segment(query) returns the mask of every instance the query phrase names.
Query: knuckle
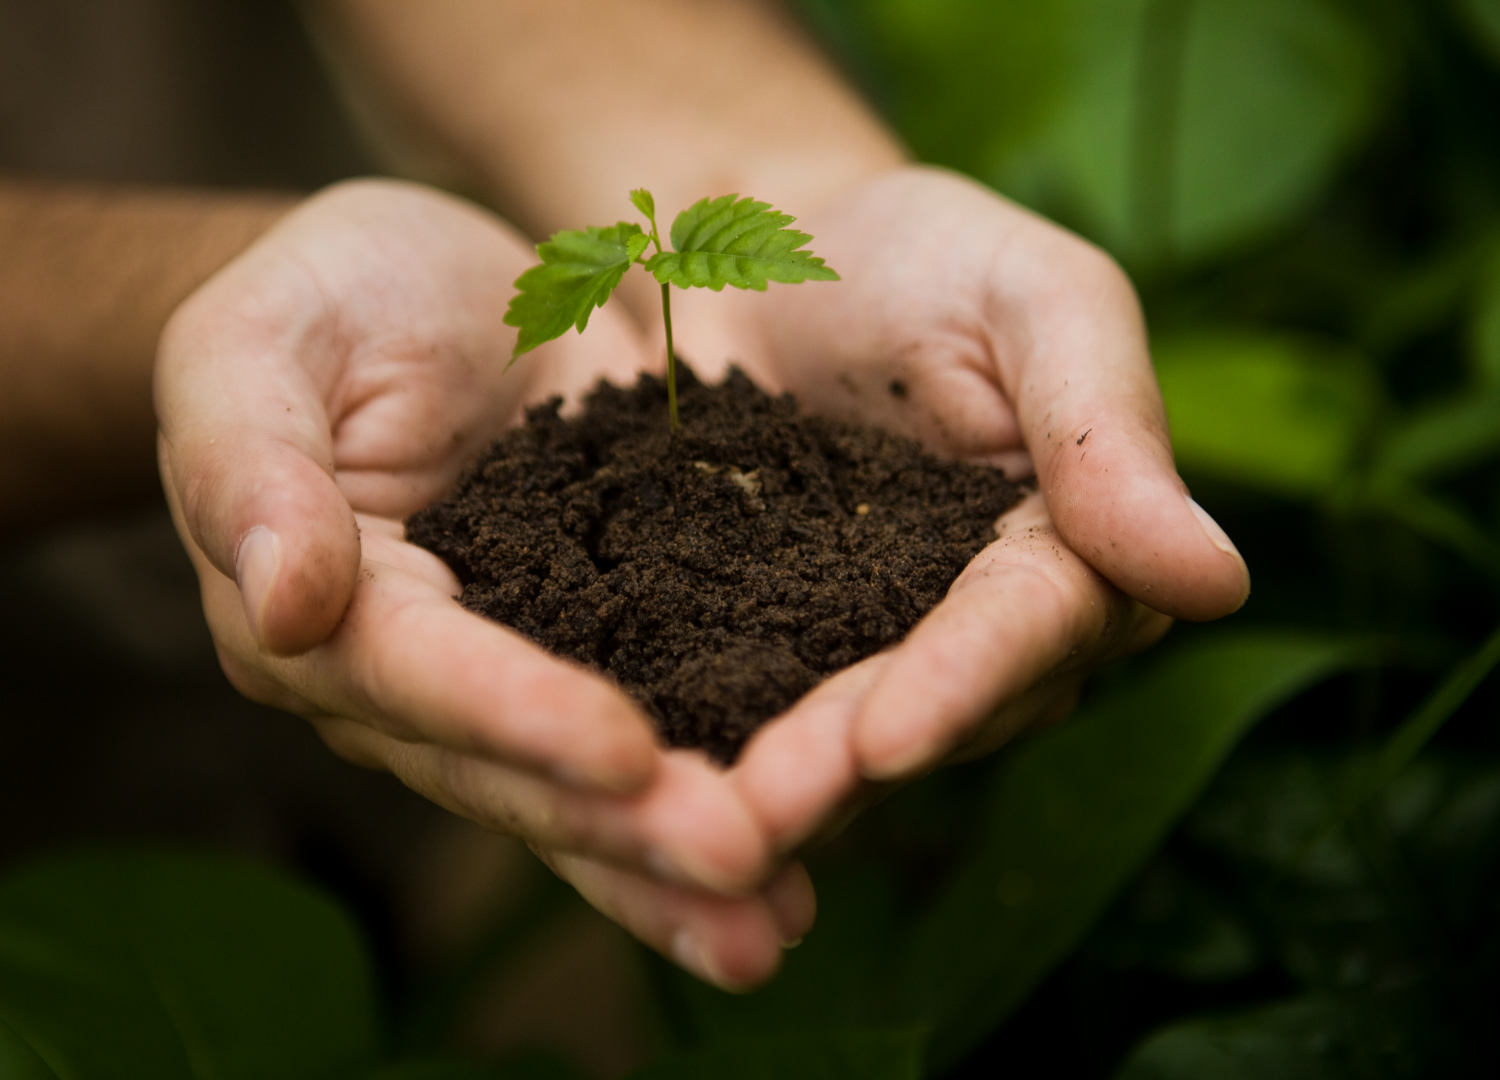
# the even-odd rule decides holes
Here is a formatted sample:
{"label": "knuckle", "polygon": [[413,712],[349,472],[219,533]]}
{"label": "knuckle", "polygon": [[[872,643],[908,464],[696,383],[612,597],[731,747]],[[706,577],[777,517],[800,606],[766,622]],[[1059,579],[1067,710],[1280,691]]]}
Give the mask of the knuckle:
{"label": "knuckle", "polygon": [[247,698],[260,704],[292,712],[301,712],[305,704],[303,699],[272,674],[262,670],[256,663],[245,661],[221,642],[215,641],[215,649],[221,669],[235,690]]}
{"label": "knuckle", "polygon": [[539,835],[533,815],[523,815],[515,804],[514,793],[508,792],[504,785],[495,782],[492,768],[462,753],[443,750],[437,756],[437,781],[451,808],[490,831],[509,836],[533,837]]}

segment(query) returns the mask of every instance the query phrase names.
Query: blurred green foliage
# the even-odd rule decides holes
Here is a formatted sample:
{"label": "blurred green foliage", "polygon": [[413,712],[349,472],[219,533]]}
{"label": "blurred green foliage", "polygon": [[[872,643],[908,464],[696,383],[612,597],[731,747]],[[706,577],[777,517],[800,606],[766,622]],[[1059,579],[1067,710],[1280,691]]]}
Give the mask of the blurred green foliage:
{"label": "blurred green foliage", "polygon": [[[1182,473],[1247,555],[1257,589],[1245,611],[1224,626],[1179,627],[1162,647],[1096,678],[1077,717],[979,764],[943,771],[876,808],[813,861],[821,922],[770,989],[743,998],[720,994],[659,963],[657,1008],[672,1043],[641,1075],[906,1079],[922,1075],[1170,1078],[1487,1076],[1500,1073],[1500,746],[1500,631],[1500,3],[1495,0],[801,0],[809,22],[920,156],[967,172],[1100,242],[1133,273],[1141,292]],[[567,1070],[540,1060],[483,1067],[438,1057],[445,1014],[562,890],[400,1015],[383,1019],[354,929],[326,900],[252,867],[147,854],[84,857],[18,872],[0,887],[0,1073],[105,1077],[104,1053],[136,1054],[145,1076],[195,1075],[563,1078]],[[93,1020],[62,1005],[73,995],[111,1005]]]}
{"label": "blurred green foliage", "polygon": [[147,852],[111,852],[64,857],[13,872],[0,885],[0,1061],[5,1077],[139,1076],[257,1080],[269,1076],[311,1079],[364,1069],[375,1062],[378,1034],[372,970],[361,936],[345,911],[305,887],[228,859]]}

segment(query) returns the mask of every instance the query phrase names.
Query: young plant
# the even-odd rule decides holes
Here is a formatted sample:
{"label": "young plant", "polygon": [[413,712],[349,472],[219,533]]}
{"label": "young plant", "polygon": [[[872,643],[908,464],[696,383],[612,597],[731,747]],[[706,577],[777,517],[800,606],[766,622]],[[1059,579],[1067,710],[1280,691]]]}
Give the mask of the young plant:
{"label": "young plant", "polygon": [[[675,217],[670,235],[673,251],[664,250],[659,236],[653,195],[643,188],[630,192],[630,200],[650,221],[649,233],[634,223],[622,221],[613,226],[559,232],[536,248],[543,262],[522,274],[503,322],[520,330],[510,363],[524,353],[565,333],[570,326],[582,333],[594,309],[604,305],[631,265],[640,264],[660,282],[667,351],[667,383],[670,426],[679,429],[669,288],[707,287],[717,292],[727,285],[764,292],[769,281],[791,284],[812,280],[839,280],[839,275],[803,247],[812,236],[786,227],[796,219],[772,210],[768,204],[734,195],[703,199]],[[655,254],[645,258],[646,249],[654,244]]]}

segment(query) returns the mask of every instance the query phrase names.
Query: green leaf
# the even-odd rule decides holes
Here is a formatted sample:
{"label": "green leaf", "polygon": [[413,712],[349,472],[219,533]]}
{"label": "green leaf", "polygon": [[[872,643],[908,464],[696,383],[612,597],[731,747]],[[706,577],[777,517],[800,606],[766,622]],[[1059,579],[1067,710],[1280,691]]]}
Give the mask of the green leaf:
{"label": "green leaf", "polygon": [[1416,487],[1388,477],[1377,477],[1357,492],[1357,507],[1375,512],[1403,525],[1425,539],[1457,555],[1496,583],[1500,585],[1500,546],[1464,512],[1453,504]]}
{"label": "green leaf", "polygon": [[1378,379],[1364,359],[1292,339],[1250,335],[1217,334],[1175,338],[1153,343],[1156,371],[1166,405],[1174,448],[1180,468],[1276,494],[1300,498],[1326,498],[1350,472],[1379,403]]}
{"label": "green leaf", "polygon": [[510,1060],[497,1064],[481,1064],[458,1059],[436,1056],[404,1059],[384,1066],[369,1074],[366,1080],[578,1080],[578,1074],[564,1063],[550,1056],[528,1055],[522,1058]]}
{"label": "green leaf", "polygon": [[[1471,369],[1477,382],[1493,391],[1500,390],[1500,243],[1494,243],[1485,266],[1479,276],[1469,337]],[[1497,52],[1500,52],[1500,2],[1493,4],[1495,12]]]}
{"label": "green leaf", "polygon": [[1453,0],[1454,4],[1466,18],[1473,32],[1480,40],[1494,61],[1500,65],[1500,0]]}
{"label": "green leaf", "polygon": [[1386,77],[1384,60],[1359,14],[1340,0],[1055,0],[1049,3],[986,3],[982,0],[880,0],[837,5],[860,30],[843,38],[876,42],[874,63],[901,134],[927,159],[965,170],[1030,205],[1064,219],[1130,262],[1192,262],[1213,258],[1288,225],[1325,193],[1344,162],[1378,120]]}
{"label": "green leaf", "polygon": [[917,1080],[921,1077],[922,1035],[918,1031],[889,1030],[772,1036],[731,1040],[716,1044],[703,1051],[653,1064],[633,1075],[633,1080],[742,1080]]}
{"label": "green leaf", "polygon": [[1500,386],[1427,404],[1394,427],[1378,447],[1372,463],[1372,472],[1377,475],[1406,480],[1427,479],[1447,475],[1483,464],[1500,452]]}
{"label": "green leaf", "polygon": [[1500,663],[1500,627],[1477,650],[1458,664],[1389,738],[1371,763],[1346,790],[1335,808],[1307,840],[1293,863],[1293,869],[1320,843],[1345,825],[1356,811],[1386,787],[1394,777],[1414,759],[1417,754]]}
{"label": "green leaf", "polygon": [[1090,960],[1100,960],[1116,971],[1150,968],[1185,982],[1223,982],[1252,974],[1263,959],[1260,944],[1244,920],[1187,868],[1164,853],[1152,860],[1114,909],[1109,919],[1093,933],[1085,950]]}
{"label": "green leaf", "polygon": [[838,275],[810,252],[799,249],[813,238],[805,233],[787,228],[795,219],[770,209],[769,204],[729,194],[713,200],[705,198],[678,215],[671,229],[672,252],[660,252],[647,261],[647,268],[663,285],[669,282],[680,287],[706,287],[718,292],[727,285],[743,289],[765,290],[769,281],[792,284],[812,280],[839,280]]}
{"label": "green leaf", "polygon": [[1147,1039],[1115,1075],[1115,1080],[1343,1080],[1347,1077],[1409,1075],[1406,1069],[1390,1070],[1392,1054],[1407,1047],[1393,1045],[1390,1025],[1377,1026],[1334,997],[1310,996],[1228,1017],[1192,1020],[1174,1025]]}
{"label": "green leaf", "polygon": [[1364,656],[1356,645],[1295,633],[1231,633],[1208,634],[1194,644],[1164,650],[1090,700],[1069,722],[1007,749],[995,764],[980,818],[978,842],[935,898],[915,919],[898,917],[894,883],[875,871],[833,873],[813,867],[820,894],[820,925],[802,946],[787,955],[784,970],[770,986],[748,997],[725,994],[675,975],[668,984],[696,1034],[712,1043],[771,1029],[834,1030],[868,1024],[934,1026],[930,1065],[939,1071],[955,1063],[1014,1008],[1081,939],[1200,791],[1239,736],[1262,716],[1309,685]]}
{"label": "green leaf", "polygon": [[[1254,238],[1306,211],[1332,181],[1339,167],[1379,117],[1384,78],[1379,54],[1363,26],[1338,0],[1203,0],[1177,5],[1187,23],[1180,84],[1161,98],[1162,107],[1177,110],[1166,122],[1177,125],[1163,178],[1173,189],[1162,207],[1167,219],[1158,225],[1173,252],[1192,258]],[[1136,184],[1150,183],[1150,163],[1136,158]],[[1152,222],[1135,222],[1136,244]],[[1137,124],[1152,122],[1138,113]]]}
{"label": "green leaf", "polygon": [[654,221],[655,217],[655,206],[653,194],[647,189],[641,188],[632,190],[629,194],[632,204],[648,218]]}
{"label": "green leaf", "polygon": [[10,1080],[58,1080],[59,1075],[27,1040],[23,1038],[0,1015],[0,1075]]}
{"label": "green leaf", "polygon": [[377,1057],[373,973],[358,934],[346,915],[325,897],[254,865],[222,857],[136,852],[68,855],[13,872],[0,883],[0,1062],[7,1058],[6,1028],[57,1075],[73,1080],[126,1076],[231,1080],[319,1078],[367,1069]]}
{"label": "green leaf", "polygon": [[992,0],[801,0],[810,20],[838,48],[845,65],[867,75],[873,92],[919,157],[983,176],[1051,117],[1070,75],[1072,31],[1081,21],[1079,0],[1051,0],[1047,3],[996,3]]}
{"label": "green leaf", "polygon": [[954,1064],[1020,1004],[1051,968],[1070,952],[1203,789],[1242,734],[1268,711],[1361,656],[1353,644],[1294,633],[1217,633],[1157,656],[1137,675],[1091,700],[1069,722],[1019,743],[1003,760],[984,819],[985,839],[916,926],[897,985],[905,1000],[898,1014],[911,1022],[935,1023],[929,1062],[939,1071]]}
{"label": "green leaf", "polygon": [[536,248],[543,263],[526,271],[516,280],[517,295],[512,298],[503,323],[520,329],[512,360],[574,327],[582,333],[594,309],[603,306],[631,264],[642,254],[650,241],[637,224],[621,221],[613,227],[560,232]]}

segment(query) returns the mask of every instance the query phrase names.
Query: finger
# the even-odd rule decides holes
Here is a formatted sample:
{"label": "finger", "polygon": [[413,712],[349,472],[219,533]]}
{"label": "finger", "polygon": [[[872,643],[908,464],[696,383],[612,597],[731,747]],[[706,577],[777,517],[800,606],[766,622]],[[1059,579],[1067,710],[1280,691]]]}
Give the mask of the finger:
{"label": "finger", "polygon": [[1076,707],[1082,685],[1088,672],[1079,671],[1044,679],[1040,683],[1001,705],[987,716],[984,722],[961,733],[942,759],[942,765],[960,764],[987,756],[1020,734],[1053,725],[1061,721]]}
{"label": "finger", "polygon": [[811,878],[802,862],[794,860],[783,867],[762,890],[761,895],[767,903],[776,926],[779,939],[784,948],[796,947],[815,924],[817,910],[816,893]]}
{"label": "finger", "polygon": [[798,942],[810,930],[815,915],[811,887],[800,867],[789,868],[768,887],[768,893],[747,898],[727,898],[666,885],[574,855],[543,851],[536,851],[558,875],[569,881],[589,903],[630,931],[638,939],[702,979],[725,990],[744,991],[766,982],[780,966],[783,947]]}
{"label": "finger", "polygon": [[358,573],[360,546],[354,515],[334,480],[331,435],[320,392],[309,373],[289,359],[295,350],[290,340],[307,328],[273,318],[247,319],[238,297],[231,297],[236,275],[233,267],[186,302],[167,326],[159,352],[156,384],[162,470],[169,499],[188,534],[216,569],[238,582],[248,624],[258,645],[275,654],[292,656],[326,638],[342,616]]}
{"label": "finger", "polygon": [[[422,576],[367,558],[342,622],[326,642],[294,658],[268,657],[254,648],[233,581],[200,568],[206,608],[227,675],[246,695],[304,715],[350,718],[403,742],[427,743],[492,759],[569,783],[619,792],[640,791],[654,778],[659,756],[650,724],[618,689],[601,677],[551,655],[510,630],[461,609],[447,592]],[[406,564],[440,566],[431,557],[372,532],[369,546],[377,555],[386,547],[415,553]]]}
{"label": "finger", "polygon": [[1023,216],[1017,228],[1031,233],[1033,242],[1011,246],[997,277],[1030,282],[1018,295],[990,306],[989,330],[1003,385],[1012,398],[1056,527],[1067,543],[1116,586],[1139,601],[1174,617],[1198,620],[1216,618],[1238,609],[1249,595],[1250,581],[1244,561],[1224,531],[1194,502],[1175,470],[1165,414],[1151,364],[1140,310],[1131,285],[1119,268],[1098,250],[1042,221]]}
{"label": "finger", "polygon": [[[904,779],[934,766],[1006,703],[1014,700],[1045,676],[1055,678],[1098,662],[1137,632],[1137,609],[1067,547],[1047,523],[1040,496],[1011,514],[1020,519],[968,566],[945,598],[894,651],[876,683],[868,691],[853,724],[853,754],[863,776],[878,780]],[[1016,732],[999,728],[995,736],[1002,741]]]}
{"label": "finger", "polygon": [[319,734],[334,751],[357,764],[386,769],[424,797],[492,831],[520,837],[551,850],[582,855],[672,883],[728,894],[749,893],[762,886],[770,865],[769,848],[755,820],[723,776],[699,757],[681,752],[665,754],[651,788],[633,797],[583,790],[482,758],[431,745],[402,742],[353,721],[335,718],[314,718]]}
{"label": "finger", "polygon": [[[1017,476],[1034,466],[1065,541],[1126,594],[1176,618],[1215,618],[1238,608],[1249,594],[1249,574],[1231,541],[1193,501],[1175,471],[1161,398],[1153,375],[1138,301],[1124,273],[1099,250],[964,177],[923,166],[891,171],[804,222],[845,280],[823,292],[795,290],[778,301],[775,319],[750,320],[755,297],[733,299],[752,346],[734,353],[820,411],[852,414],[909,435],[946,454],[998,464]],[[880,257],[893,245],[909,254],[900,261]]]}
{"label": "finger", "polygon": [[762,727],[747,745],[729,775],[775,852],[791,852],[843,824],[869,784],[861,775],[850,752],[852,723],[860,704],[890,660],[892,653],[880,653],[833,676],[796,703],[787,713]]}

